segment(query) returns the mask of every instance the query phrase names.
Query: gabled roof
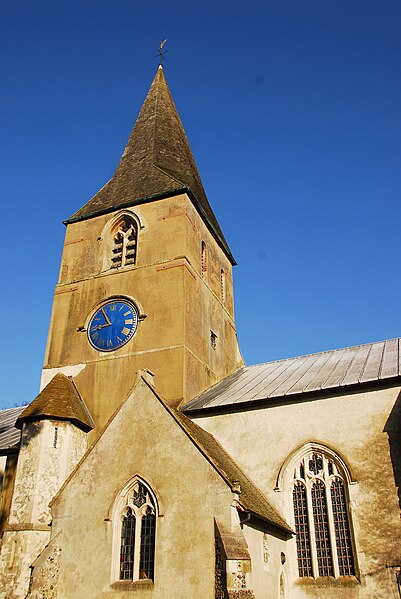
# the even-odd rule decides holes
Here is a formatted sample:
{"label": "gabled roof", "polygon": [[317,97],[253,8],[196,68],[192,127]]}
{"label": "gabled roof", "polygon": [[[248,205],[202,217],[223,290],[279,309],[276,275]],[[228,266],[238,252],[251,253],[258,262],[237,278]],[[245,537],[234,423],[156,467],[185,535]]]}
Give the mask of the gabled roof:
{"label": "gabled roof", "polygon": [[[287,534],[293,534],[292,530],[271,504],[259,488],[253,483],[213,436],[167,403],[157,392],[153,385],[149,381],[145,370],[139,380],[123,402],[118,407],[102,430],[100,434],[75,467],[50,503],[50,507],[57,500],[83,463],[102,439],[115,419],[131,397],[136,387],[141,383],[145,385],[196,447],[218,473],[233,492],[238,493],[238,504],[240,510],[248,511]],[[140,442],[134,434],[133,441]]]}
{"label": "gabled roof", "polygon": [[384,341],[312,354],[246,367],[241,367],[228,377],[185,405],[182,409],[186,412],[215,408],[234,407],[243,404],[266,400],[288,399],[295,396],[317,392],[324,392],[336,389],[353,389],[359,385],[377,382],[389,383],[393,380],[401,382],[401,346],[400,337]]}
{"label": "gabled roof", "polygon": [[21,431],[17,428],[15,426],[16,421],[20,414],[25,410],[25,406],[19,407],[5,409],[0,411],[0,455],[6,455],[6,454],[17,450],[20,441]]}
{"label": "gabled roof", "polygon": [[39,394],[22,412],[17,419],[16,426],[21,428],[23,421],[32,421],[45,419],[66,420],[70,421],[80,428],[86,431],[93,429],[95,425],[84,402],[79,393],[73,381],[61,373],[58,373]]}
{"label": "gabled roof", "polygon": [[233,263],[235,263],[216,218],[207,199],[187,138],[166,82],[163,70],[160,65],[130,136],[115,173],[110,181],[77,212],[65,222],[67,224],[126,207],[181,193],[187,192],[198,211],[216,240]]}
{"label": "gabled roof", "polygon": [[248,477],[212,434],[203,429],[183,414],[172,407],[158,395],[153,387],[147,381],[143,379],[164,406],[168,410],[175,420],[201,452],[235,493],[238,489],[238,503],[240,508],[250,512],[265,521],[289,534],[293,534],[293,531],[268,500],[264,494]]}

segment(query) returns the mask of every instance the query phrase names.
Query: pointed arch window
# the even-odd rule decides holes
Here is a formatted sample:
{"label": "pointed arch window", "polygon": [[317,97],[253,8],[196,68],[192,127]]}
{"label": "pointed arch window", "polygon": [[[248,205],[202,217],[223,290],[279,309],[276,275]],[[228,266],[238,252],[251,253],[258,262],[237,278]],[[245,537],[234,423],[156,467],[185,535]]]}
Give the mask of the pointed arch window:
{"label": "pointed arch window", "polygon": [[349,514],[347,496],[347,478],[344,471],[339,462],[323,452],[312,450],[304,455],[295,466],[293,473],[292,488],[292,494],[294,525],[296,536],[296,544],[298,568],[299,577],[338,577],[355,575],[354,554],[352,544],[351,524]]}
{"label": "pointed arch window", "polygon": [[111,261],[111,268],[116,268],[128,265],[132,265],[136,263],[138,232],[138,226],[136,220],[128,215],[123,215],[113,228],[113,241]]}
{"label": "pointed arch window", "polygon": [[116,579],[129,581],[144,580],[154,580],[155,537],[156,531],[156,504],[152,492],[142,480],[136,480],[123,497],[123,506],[120,510],[119,526],[116,532],[119,538],[119,570]]}
{"label": "pointed arch window", "polygon": [[224,270],[222,269],[221,268],[220,275],[220,283],[221,299],[222,303],[225,303],[226,301],[226,274]]}
{"label": "pointed arch window", "polygon": [[201,247],[201,267],[202,277],[207,271],[207,254],[206,243],[203,241],[202,240]]}

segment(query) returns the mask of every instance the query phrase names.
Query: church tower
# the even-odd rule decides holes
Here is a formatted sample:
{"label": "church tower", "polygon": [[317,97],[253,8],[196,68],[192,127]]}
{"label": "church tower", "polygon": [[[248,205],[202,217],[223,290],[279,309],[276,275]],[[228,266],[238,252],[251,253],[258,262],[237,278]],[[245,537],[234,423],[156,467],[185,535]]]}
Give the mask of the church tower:
{"label": "church tower", "polygon": [[154,373],[157,389],[172,406],[182,405],[232,372],[243,363],[236,337],[233,301],[232,268],[235,262],[204,191],[190,147],[160,66],[156,74],[114,175],[99,192],[65,223],[67,227],[59,279],[55,292],[42,380],[42,388],[58,373],[72,377],[94,419],[97,432],[103,427],[132,387],[136,372],[144,368]]}

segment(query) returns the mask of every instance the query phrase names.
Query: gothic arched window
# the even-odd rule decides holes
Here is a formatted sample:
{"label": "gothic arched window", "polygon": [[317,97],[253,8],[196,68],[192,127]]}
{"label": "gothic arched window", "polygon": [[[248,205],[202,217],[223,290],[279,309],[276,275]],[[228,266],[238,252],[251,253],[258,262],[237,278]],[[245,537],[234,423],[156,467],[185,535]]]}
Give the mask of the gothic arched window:
{"label": "gothic arched window", "polygon": [[224,270],[222,269],[221,268],[220,275],[220,285],[221,299],[222,303],[225,303],[226,301],[226,274]]}
{"label": "gothic arched window", "polygon": [[138,225],[134,218],[124,214],[117,222],[114,226],[112,232],[113,240],[111,262],[111,268],[117,268],[123,266],[136,264],[137,243],[138,233]]}
{"label": "gothic arched window", "polygon": [[298,573],[300,577],[335,577],[355,575],[355,571],[350,520],[348,511],[347,488],[347,481],[344,470],[338,461],[321,451],[311,449],[296,464],[293,471],[292,490],[293,511],[297,553]]}
{"label": "gothic arched window", "polygon": [[206,243],[203,241],[202,240],[201,247],[201,269],[202,277],[207,271],[207,254]]}
{"label": "gothic arched window", "polygon": [[127,580],[132,581],[148,579],[154,580],[154,565],[156,518],[156,507],[153,495],[144,482],[140,480],[136,480],[123,495],[123,501],[124,505],[120,513],[119,527],[117,532],[120,540],[119,551],[119,571],[118,576],[119,580]]}

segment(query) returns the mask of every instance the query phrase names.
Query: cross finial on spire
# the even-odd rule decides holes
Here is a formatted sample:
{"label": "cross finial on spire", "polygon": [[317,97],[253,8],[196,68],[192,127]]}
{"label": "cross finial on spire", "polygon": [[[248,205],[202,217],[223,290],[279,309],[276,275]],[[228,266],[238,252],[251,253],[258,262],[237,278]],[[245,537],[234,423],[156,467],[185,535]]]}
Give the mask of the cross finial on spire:
{"label": "cross finial on spire", "polygon": [[161,42],[158,48],[159,63],[159,67],[163,65],[163,57],[166,52],[167,54],[167,50],[163,52],[163,47],[167,41],[167,37],[165,40]]}

